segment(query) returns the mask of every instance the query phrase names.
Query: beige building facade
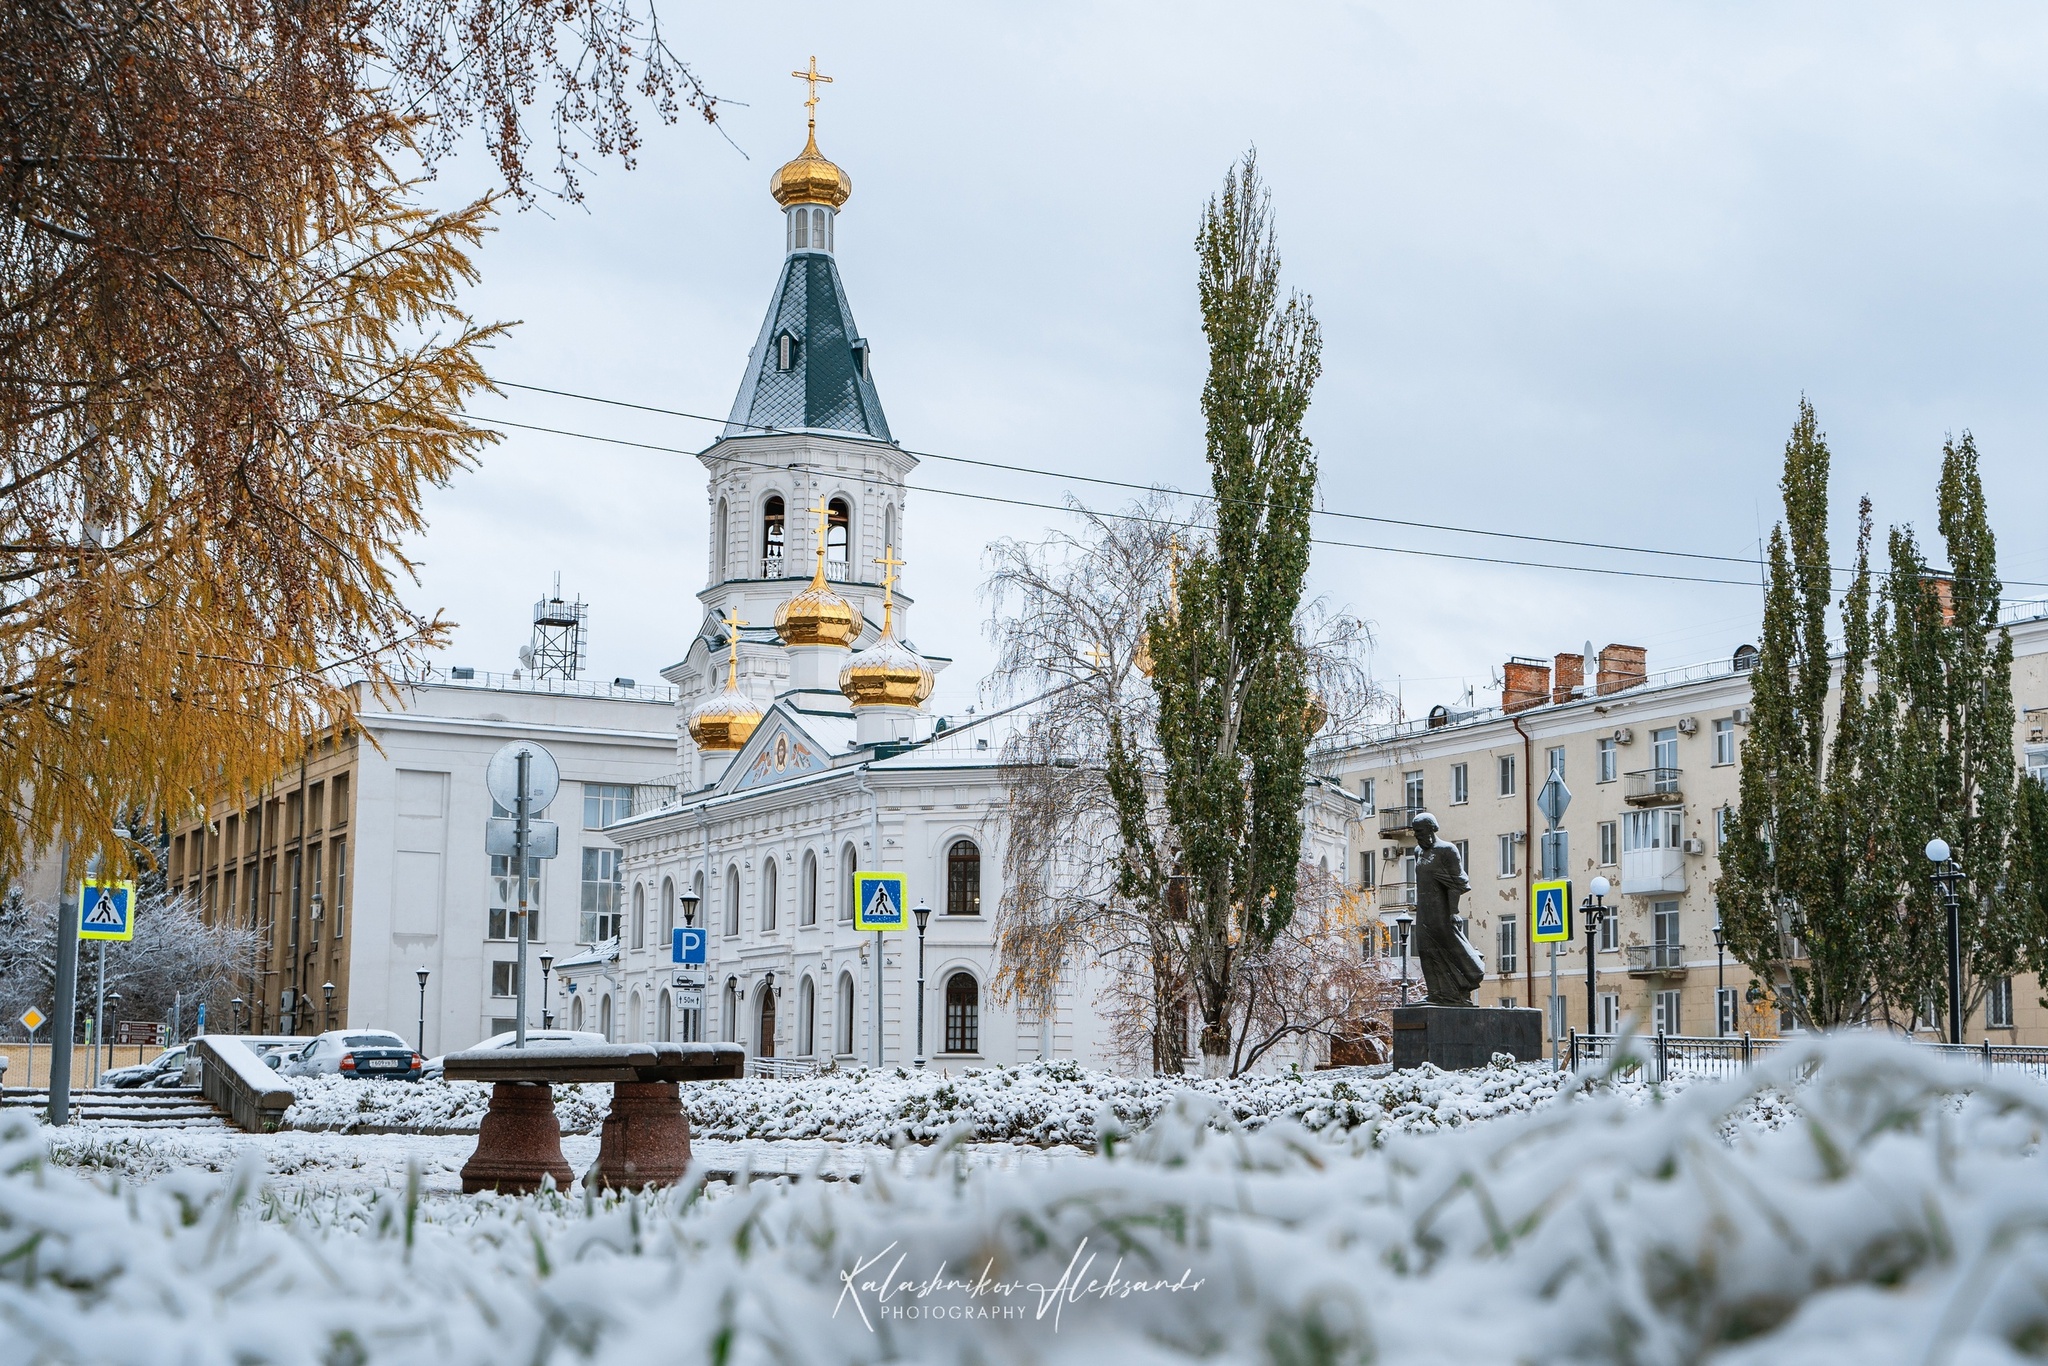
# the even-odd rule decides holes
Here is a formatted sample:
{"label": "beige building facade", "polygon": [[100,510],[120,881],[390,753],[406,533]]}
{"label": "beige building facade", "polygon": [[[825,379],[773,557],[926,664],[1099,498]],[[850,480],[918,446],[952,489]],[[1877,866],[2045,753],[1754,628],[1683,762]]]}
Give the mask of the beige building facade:
{"label": "beige building facade", "polygon": [[[1532,938],[1531,884],[1554,875],[1572,880],[1574,937],[1556,948],[1560,1029],[1608,1033],[1632,1017],[1642,1029],[1697,1036],[1780,1033],[1782,1021],[1748,967],[1718,951],[1714,891],[1749,720],[1751,651],[1714,664],[1650,674],[1641,648],[1612,644],[1596,654],[1512,660],[1504,668],[1503,706],[1463,711],[1438,706],[1423,720],[1387,727],[1343,747],[1321,765],[1366,803],[1353,844],[1351,879],[1370,896],[1377,928],[1366,951],[1400,957],[1403,914],[1413,910],[1413,816],[1426,809],[1461,852],[1472,888],[1464,904],[1468,937],[1487,959],[1480,1003],[1544,1008],[1550,997],[1551,952]],[[2039,776],[2048,776],[2048,603],[2011,612],[2016,712],[2015,759]],[[2019,978],[1967,1022],[1966,1038],[2048,1044],[2048,1016],[2033,978]],[[1570,795],[1546,864],[1542,789],[1558,773]],[[1596,876],[1609,881],[1605,917],[1579,916]],[[1411,1000],[1422,996],[1419,965],[1410,960]],[[1592,988],[1588,1002],[1588,922],[1601,926],[1591,938]]]}

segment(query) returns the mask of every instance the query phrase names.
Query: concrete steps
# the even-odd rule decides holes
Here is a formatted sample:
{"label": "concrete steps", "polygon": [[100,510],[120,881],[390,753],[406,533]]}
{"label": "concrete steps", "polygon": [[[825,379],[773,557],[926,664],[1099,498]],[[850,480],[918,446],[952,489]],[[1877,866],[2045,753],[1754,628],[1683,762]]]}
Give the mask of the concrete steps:
{"label": "concrete steps", "polygon": [[[234,1126],[203,1097],[197,1088],[74,1090],[71,1095],[72,1121],[112,1128],[137,1129],[229,1129]],[[0,1108],[47,1109],[48,1091],[12,1088],[0,1092]]]}

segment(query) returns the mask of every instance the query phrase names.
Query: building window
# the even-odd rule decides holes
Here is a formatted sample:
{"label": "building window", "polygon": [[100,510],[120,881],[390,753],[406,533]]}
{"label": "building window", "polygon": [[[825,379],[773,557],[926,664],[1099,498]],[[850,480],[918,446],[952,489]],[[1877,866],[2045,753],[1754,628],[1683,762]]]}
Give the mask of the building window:
{"label": "building window", "polygon": [[980,915],[980,879],[981,861],[978,849],[971,841],[963,838],[955,841],[950,847],[947,856],[947,914],[967,916]]}
{"label": "building window", "polygon": [[1653,955],[1655,966],[1662,968],[1681,966],[1683,959],[1680,925],[1680,902],[1673,900],[1652,902]]}
{"label": "building window", "polygon": [[[509,940],[517,938],[518,881],[511,856],[490,856],[490,903],[488,915],[487,937],[492,940]],[[541,866],[542,860],[528,858],[527,889],[530,939],[540,939]],[[341,868],[337,865],[337,902],[342,897]]]}
{"label": "building window", "polygon": [[722,497],[717,504],[714,529],[714,559],[716,580],[723,581],[727,578],[728,567],[729,515],[728,504]]}
{"label": "building window", "polygon": [[[796,370],[796,334],[792,332],[778,332],[775,337],[775,368],[783,371]],[[800,213],[797,217],[797,234],[800,238],[803,234],[803,217]]]}
{"label": "building window", "polygon": [[728,937],[737,937],[740,932],[740,881],[737,866],[728,866],[724,904],[724,934]]}
{"label": "building window", "polygon": [[1618,775],[1618,750],[1615,740],[1611,737],[1604,737],[1597,740],[1596,757],[1596,780],[1601,783],[1614,782]]}
{"label": "building window", "polygon": [[1681,842],[1682,810],[1676,807],[1625,813],[1623,827],[1623,853],[1637,850],[1678,848]]}
{"label": "building window", "polygon": [[857,889],[854,882],[858,871],[858,861],[854,846],[850,843],[842,847],[841,858],[843,873],[842,892],[838,909],[838,919],[842,922],[849,922],[855,919],[855,909],[857,901]]}
{"label": "building window", "polygon": [[1986,1027],[1993,1029],[2013,1029],[2012,986],[2010,977],[2001,977],[1991,980],[1986,997],[1985,1010]]}
{"label": "building window", "polygon": [[1598,1033],[1605,1035],[1617,1034],[1620,1018],[1619,995],[1611,993],[1602,993],[1597,996],[1598,1018]]}
{"label": "building window", "polygon": [[1498,837],[1498,875],[1503,878],[1510,878],[1518,875],[1516,847],[1516,837],[1512,834],[1503,834]]}
{"label": "building window", "polygon": [[1737,1033],[1737,989],[1728,987],[1717,988],[1716,995],[1717,1036],[1723,1037]]}
{"label": "building window", "polygon": [[1421,771],[1403,773],[1404,804],[1410,811],[1423,809],[1425,805],[1424,775]]}
{"label": "building window", "polygon": [[617,937],[620,931],[621,875],[619,853],[614,849],[583,848],[582,855],[581,908],[578,943],[600,943]]}
{"label": "building window", "polygon": [[668,989],[664,988],[657,995],[656,1042],[670,1042],[673,1038],[673,1009],[672,998]]}
{"label": "building window", "polygon": [[854,1003],[854,982],[850,972],[841,972],[838,983],[835,1027],[837,1042],[836,1052],[841,1055],[851,1055],[854,1051],[855,1008]]}
{"label": "building window", "polygon": [[817,922],[818,878],[818,861],[814,852],[808,851],[804,854],[801,866],[799,922],[800,926],[815,926]]}
{"label": "building window", "polygon": [[[902,546],[898,536],[897,519],[897,512],[894,504],[884,506],[884,545],[893,553]],[[863,364],[865,364],[866,348],[862,347]],[[867,374],[863,368],[863,377]]]}
{"label": "building window", "polygon": [[1678,770],[1678,730],[1674,727],[1657,728],[1651,732],[1652,765],[1659,769]]}
{"label": "building window", "polygon": [[1360,853],[1360,887],[1369,891],[1377,886],[1377,850],[1365,850]]}
{"label": "building window", "polygon": [[1516,791],[1516,761],[1513,755],[1503,755],[1497,757],[1497,794],[1502,797],[1513,796]]}
{"label": "building window", "polygon": [[636,1043],[643,1042],[644,1012],[640,993],[636,990],[630,994],[627,1007],[627,1016],[624,1024],[625,1042]]}
{"label": "building window", "polygon": [[631,947],[637,950],[646,948],[646,892],[644,884],[636,884],[632,898]]}
{"label": "building window", "polygon": [[2048,748],[2028,748],[2025,752],[2025,766],[2028,776],[2044,783],[2048,783]]}
{"label": "building window", "polygon": [[779,577],[783,571],[786,542],[786,516],[784,499],[779,495],[771,494],[763,501],[762,539],[762,577]]}
{"label": "building window", "polygon": [[771,857],[764,859],[760,880],[759,930],[764,933],[773,931],[776,927],[779,907],[779,878],[777,861]]}
{"label": "building window", "polygon": [[1469,802],[1469,785],[1468,764],[1461,762],[1452,765],[1450,771],[1450,805],[1461,805]]}
{"label": "building window", "polygon": [[618,784],[584,784],[583,822],[585,829],[598,830],[623,819],[631,814],[632,789],[630,785]]}
{"label": "building window", "polygon": [[1663,990],[1655,993],[1653,1002],[1654,1016],[1654,1029],[1658,1032],[1669,1035],[1678,1035],[1682,1033],[1681,1006],[1682,992],[1678,990]]}
{"label": "building window", "polygon": [[1731,806],[1723,805],[1713,810],[1715,849],[1717,853],[1726,848],[1732,829],[1733,810]]}
{"label": "building window", "polygon": [[975,980],[967,971],[957,971],[948,978],[945,987],[945,1052],[975,1054],[978,1050],[978,990]]}
{"label": "building window", "polygon": [[1731,765],[1736,762],[1736,747],[1734,721],[1730,718],[1720,718],[1713,721],[1713,764],[1717,766]]}
{"label": "building window", "polygon": [[491,966],[491,996],[496,997],[513,997],[516,993],[516,969],[517,965],[515,961],[494,961]]}
{"label": "building window", "polygon": [[350,813],[350,778],[348,774],[341,774],[332,779],[329,818],[330,826],[339,827],[347,824]]}
{"label": "building window", "polygon": [[1511,913],[1498,916],[1496,939],[1496,971],[1501,977],[1511,976],[1518,971],[1519,959],[1519,920],[1517,915]]}
{"label": "building window", "polygon": [[574,1031],[581,1031],[584,1026],[584,1004],[581,996],[575,996],[571,998],[570,1009],[570,1028]]}
{"label": "building window", "polygon": [[1362,803],[1362,814],[1369,815],[1376,815],[1376,780],[1372,778],[1365,778],[1360,780],[1360,792]]}
{"label": "building window", "polygon": [[1619,862],[1619,827],[1617,822],[1605,821],[1597,824],[1598,856],[1598,865],[1603,866],[1612,866]]}
{"label": "building window", "polygon": [[1562,745],[1546,749],[1546,759],[1547,773],[1563,780],[1565,772],[1565,749]]}
{"label": "building window", "polygon": [[1461,872],[1468,872],[1471,867],[1468,840],[1458,840],[1452,842],[1452,847],[1456,850],[1459,861],[1459,868]]}
{"label": "building window", "polygon": [[1619,947],[1618,932],[1618,908],[1608,907],[1600,917],[1598,942],[1600,952],[1617,952]]}
{"label": "building window", "polygon": [[677,927],[677,899],[673,878],[664,878],[661,893],[662,917],[661,946],[672,943],[674,931]]}

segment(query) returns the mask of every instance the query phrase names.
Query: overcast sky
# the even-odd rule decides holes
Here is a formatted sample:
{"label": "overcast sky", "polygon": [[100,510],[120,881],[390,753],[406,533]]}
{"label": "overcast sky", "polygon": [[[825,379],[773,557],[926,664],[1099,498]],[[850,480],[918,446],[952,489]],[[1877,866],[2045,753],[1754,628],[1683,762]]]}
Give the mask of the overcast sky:
{"label": "overcast sky", "polygon": [[[1943,436],[1975,431],[2009,581],[2048,581],[2043,351],[2048,11],[2026,6],[1735,5],[825,5],[786,0],[773,6],[673,7],[663,15],[671,43],[722,97],[725,138],[696,121],[649,128],[636,170],[590,166],[587,201],[503,215],[469,302],[479,318],[521,320],[493,366],[502,378],[723,417],[780,266],[784,234],[766,179],[803,144],[803,86],[787,74],[814,53],[826,74],[818,141],[855,184],[838,228],[838,259],[894,434],[910,448],[1192,488],[1207,487],[1197,400],[1205,366],[1194,295],[1193,230],[1232,160],[1255,143],[1272,186],[1288,282],[1314,297],[1326,361],[1309,420],[1328,510],[1751,558],[1777,512],[1775,480],[1800,393],[1810,395],[1833,447],[1838,563],[1846,559],[1856,496],[1929,534]],[[706,568],[705,472],[695,458],[516,433],[431,501],[416,602],[462,623],[449,663],[508,670],[553,571],[591,603],[591,675],[654,681],[695,628]],[[1472,686],[1482,704],[1502,659],[1618,642],[1647,646],[1652,669],[1721,657],[1757,634],[1755,566],[1637,556],[1321,518],[1318,536],[1385,546],[1733,579],[1733,585],[1618,578],[1318,546],[1311,589],[1374,623],[1376,672],[1415,714]],[[913,493],[906,528],[916,644],[956,659],[933,705],[967,706],[987,665],[981,548],[994,537],[1044,535],[1059,513]],[[514,392],[477,413],[696,450],[716,427]],[[925,463],[913,485],[1117,506],[1114,490]],[[447,168],[435,194],[453,200],[488,169],[475,154]]]}

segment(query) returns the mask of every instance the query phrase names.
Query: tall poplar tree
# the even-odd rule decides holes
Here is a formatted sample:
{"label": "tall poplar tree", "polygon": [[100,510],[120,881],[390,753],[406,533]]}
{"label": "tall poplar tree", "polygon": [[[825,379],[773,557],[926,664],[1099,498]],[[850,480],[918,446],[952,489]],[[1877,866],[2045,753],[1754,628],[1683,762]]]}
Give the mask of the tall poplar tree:
{"label": "tall poplar tree", "polygon": [[1188,890],[1188,966],[1202,1021],[1200,1047],[1207,1075],[1225,1075],[1229,1068],[1235,969],[1241,955],[1268,947],[1293,915],[1302,827],[1311,690],[1296,622],[1308,562],[1316,464],[1302,425],[1320,367],[1320,334],[1308,300],[1292,293],[1282,300],[1269,194],[1249,153],[1206,208],[1197,241],[1200,304],[1211,360],[1202,399],[1216,516],[1213,538],[1192,550],[1181,569],[1178,610],[1154,609],[1148,621],[1167,819]]}
{"label": "tall poplar tree", "polygon": [[1828,699],[1835,671],[1826,628],[1833,590],[1827,530],[1830,454],[1810,404],[1803,399],[1786,451],[1781,483],[1786,517],[1772,532],[1762,641],[1752,676],[1752,721],[1743,750],[1739,793],[1715,891],[1728,947],[1809,1027],[1826,1028],[1866,1019],[1876,997],[1878,968],[1896,928],[1880,911],[1886,899],[1873,856],[1883,815],[1887,740],[1867,689],[1865,673],[1883,624],[1873,606],[1868,558],[1869,505],[1863,504],[1855,567],[1841,606],[1845,645],[1840,688],[1830,725]]}
{"label": "tall poplar tree", "polygon": [[1883,990],[1894,1019],[1947,1018],[1946,906],[1933,894],[1923,849],[1937,835],[1950,843],[1961,870],[1962,1005],[1965,1017],[1979,1009],[1993,982],[2011,975],[2023,962],[2026,933],[2027,845],[2015,837],[2018,771],[2013,750],[2012,645],[1998,621],[2001,584],[1973,437],[1945,443],[1938,495],[1939,523],[1949,568],[1930,568],[1910,529],[1896,527],[1890,536],[1889,629],[1878,667],[1894,746],[1881,874],[1901,943],[1880,965]]}

